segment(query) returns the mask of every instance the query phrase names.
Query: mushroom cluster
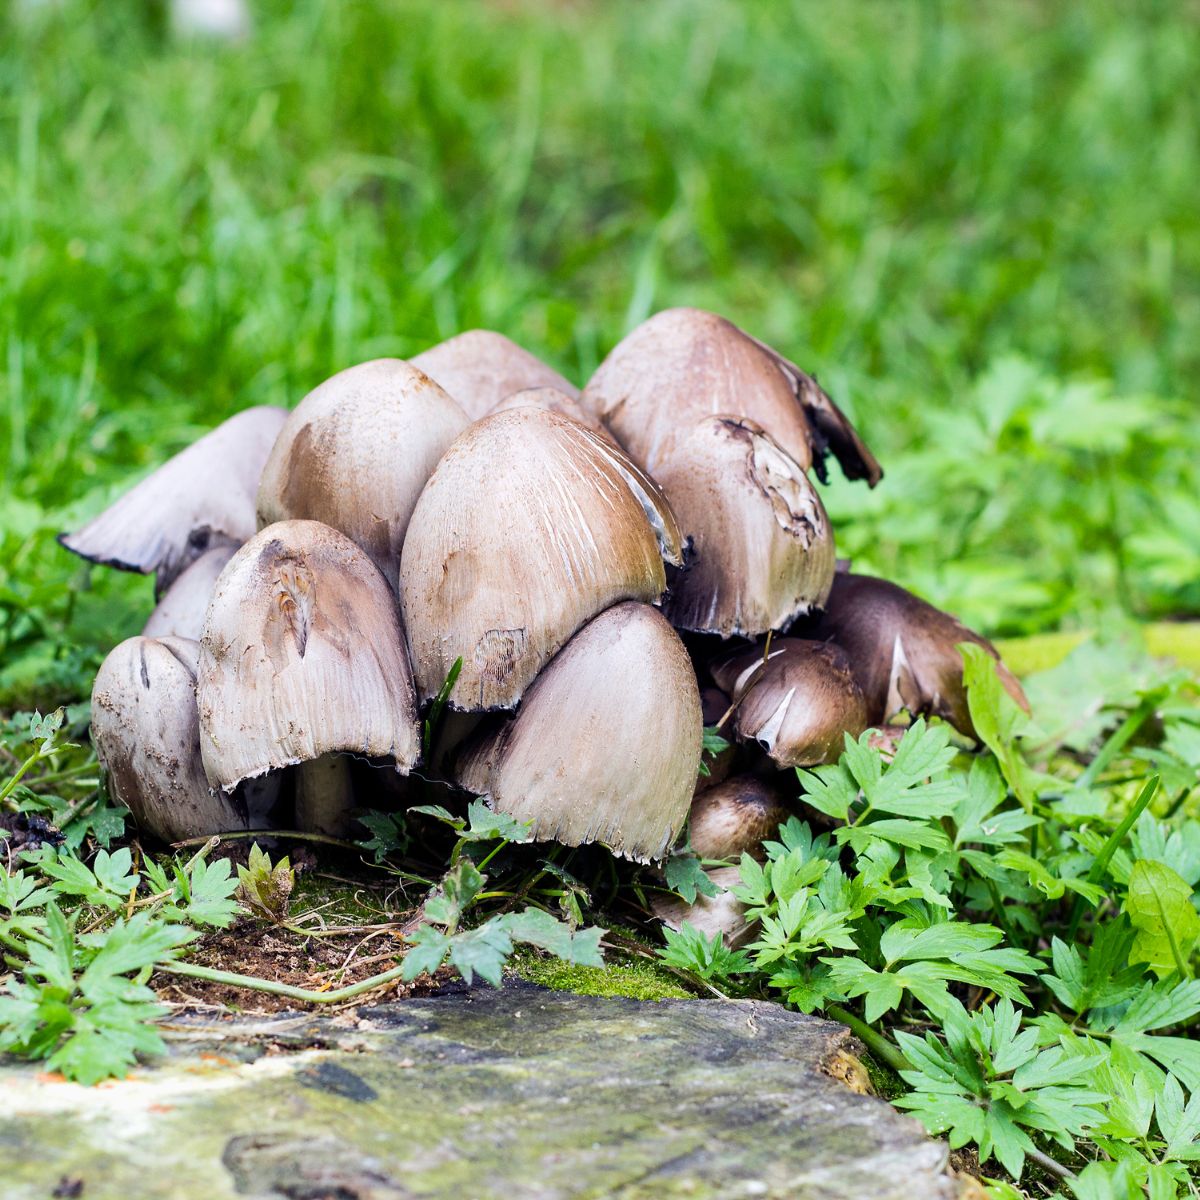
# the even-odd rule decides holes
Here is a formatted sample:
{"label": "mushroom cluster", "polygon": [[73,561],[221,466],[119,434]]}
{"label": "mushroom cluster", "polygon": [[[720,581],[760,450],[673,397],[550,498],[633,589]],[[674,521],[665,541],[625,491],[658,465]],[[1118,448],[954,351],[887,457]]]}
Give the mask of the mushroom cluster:
{"label": "mushroom cluster", "polygon": [[[348,368],[320,385],[290,411],[260,407],[236,415],[160,468],[62,544],[97,563],[156,575],[158,602],[142,633],[113,649],[93,688],[93,738],[112,791],[148,833],[168,841],[238,829],[293,828],[344,836],[358,808],[403,804],[431,781],[461,789],[531,826],[534,837],[574,846],[594,841],[633,861],[656,861],[687,835],[701,857],[722,860],[758,850],[795,803],[795,769],[837,759],[845,739],[905,712],[936,715],[973,738],[957,645],[989,642],[893,583],[839,570],[829,519],[810,475],[824,483],[830,453],[847,477],[876,485],[883,472],[853,427],[811,376],[723,318],[695,309],[670,309],[647,320],[618,344],[582,390],[500,334],[471,330],[406,361],[385,358]],[[702,769],[703,726],[717,725],[733,745]],[[429,739],[420,720],[435,697],[449,706]],[[1023,703],[1018,682],[998,664],[1004,685]]]}

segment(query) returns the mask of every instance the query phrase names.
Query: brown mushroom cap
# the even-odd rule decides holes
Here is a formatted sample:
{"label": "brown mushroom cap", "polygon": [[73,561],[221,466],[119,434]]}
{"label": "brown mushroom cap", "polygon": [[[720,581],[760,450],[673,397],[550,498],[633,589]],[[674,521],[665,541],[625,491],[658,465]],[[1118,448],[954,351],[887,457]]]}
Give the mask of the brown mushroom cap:
{"label": "brown mushroom cap", "polygon": [[459,757],[457,777],[464,787],[486,797],[492,807],[522,822],[532,820],[533,837],[574,846],[597,840],[618,854],[642,862],[662,856],[676,839],[688,812],[701,754],[702,724],[698,686],[686,649],[660,613],[646,605],[627,601],[606,610],[577,632],[530,686],[517,715],[473,742]]}
{"label": "brown mushroom cap", "polygon": [[219,575],[238,547],[231,543],[213,547],[201,555],[178,575],[163,595],[149,617],[142,631],[142,636],[158,638],[174,636],[198,642],[202,635],[206,610]]}
{"label": "brown mushroom cap", "polygon": [[551,387],[571,397],[579,396],[579,389],[532,354],[501,334],[485,330],[469,330],[432,347],[411,359],[411,363],[431,377],[459,403],[473,420],[481,419],[503,399],[515,392],[531,388]]}
{"label": "brown mushroom cap", "polygon": [[692,803],[689,831],[692,850],[702,859],[739,859],[743,852],[761,858],[763,840],[774,835],[779,825],[788,819],[790,811],[784,801],[782,789],[778,782],[747,774],[740,774],[727,779],[698,795]]}
{"label": "brown mushroom cap", "polygon": [[734,897],[731,890],[741,882],[739,868],[733,866],[716,868],[706,871],[710,880],[722,890],[714,897],[699,895],[691,906],[676,895],[656,893],[652,901],[653,913],[670,928],[678,930],[685,921],[710,939],[715,934],[721,934],[726,945],[733,947],[744,945],[751,938],[755,925],[745,917],[745,906]]}
{"label": "brown mushroom cap", "polygon": [[551,412],[527,407],[496,414],[472,425],[450,446],[422,493],[412,517],[402,556],[401,598],[419,694],[423,700],[435,695],[460,655],[464,664],[448,703],[459,710],[509,709],[516,705],[528,684],[581,625],[621,599],[658,600],[667,585],[663,561],[683,562],[679,528],[656,486],[613,446],[577,422]]}
{"label": "brown mushroom cap", "polygon": [[812,378],[725,319],[697,309],[673,308],[656,314],[629,333],[606,358],[583,390],[583,403],[601,418],[635,460],[654,475],[673,457],[674,443],[702,418],[719,414],[750,419],[763,429],[804,469],[814,465],[823,479],[823,454],[831,448],[848,478],[867,478],[873,485],[882,475],[877,463],[844,416]]}
{"label": "brown mushroom cap", "polygon": [[535,387],[517,391],[501,399],[490,411],[488,415],[517,408],[530,406],[558,413],[581,423],[613,444],[617,444],[612,435],[596,417],[578,399],[578,393],[571,395],[555,387]]}
{"label": "brown mushroom cap", "polygon": [[397,582],[401,549],[411,514],[421,490],[447,447],[469,424],[469,418],[451,397],[419,370],[399,359],[378,359],[339,372],[308,394],[287,418],[263,470],[257,501],[259,527],[286,520],[312,518],[340,531],[366,551],[395,590]]}
{"label": "brown mushroom cap", "polygon": [[692,538],[696,561],[675,581],[662,609],[672,623],[683,630],[749,637],[789,626],[797,617],[825,602],[834,573],[835,553],[831,526],[819,497],[800,465],[787,455],[761,428],[749,421],[720,416],[703,419],[675,443],[656,475],[683,531]]}
{"label": "brown mushroom cap", "polygon": [[90,561],[144,574],[157,573],[157,591],[161,594],[185,567],[214,545],[239,545],[255,532],[255,496],[263,466],[287,414],[285,409],[257,406],[238,413],[162,465],[77,532],[60,534],[60,544]]}
{"label": "brown mushroom cap", "polygon": [[242,547],[222,572],[210,604],[201,646],[197,693],[204,768],[211,783],[228,789],[241,780],[338,751],[394,760],[403,773],[418,761],[419,739],[411,673],[393,593],[367,555],[344,535],[315,521],[288,521],[266,527]]}
{"label": "brown mushroom cap", "polygon": [[844,649],[866,698],[869,724],[878,726],[904,708],[914,716],[936,714],[969,737],[976,737],[963,682],[963,660],[956,646],[966,641],[981,646],[996,660],[999,676],[1008,693],[1028,712],[1028,704],[1017,678],[1005,667],[991,643],[952,617],[891,582],[868,576],[846,573],[836,576],[826,609],[810,630],[812,637],[829,639]]}
{"label": "brown mushroom cap", "polygon": [[186,639],[134,637],[121,642],[107,655],[95,679],[92,694],[92,739],[99,759],[108,774],[112,796],[131,810],[139,826],[161,840],[172,841],[239,829],[265,828],[272,796],[260,792],[253,807],[247,805],[245,796],[211,792],[202,766],[195,689],[199,644]]}
{"label": "brown mushroom cap", "polygon": [[869,725],[867,702],[852,669],[849,656],[838,646],[816,641],[788,638],[772,640],[766,659],[758,646],[733,654],[710,668],[716,682],[732,694],[734,704],[733,729],[739,740],[759,742],[775,762],[784,767],[809,766],[836,760],[842,752],[846,732],[857,738]]}

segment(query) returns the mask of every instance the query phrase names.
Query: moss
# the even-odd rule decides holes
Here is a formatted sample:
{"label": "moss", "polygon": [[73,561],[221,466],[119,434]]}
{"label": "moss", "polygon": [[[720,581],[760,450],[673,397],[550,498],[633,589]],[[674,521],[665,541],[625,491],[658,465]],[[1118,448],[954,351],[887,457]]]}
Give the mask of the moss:
{"label": "moss", "polygon": [[669,971],[646,960],[614,957],[601,968],[576,966],[529,951],[520,951],[510,960],[509,967],[519,977],[551,989],[585,995],[632,998],[640,1000],[685,999],[694,998]]}

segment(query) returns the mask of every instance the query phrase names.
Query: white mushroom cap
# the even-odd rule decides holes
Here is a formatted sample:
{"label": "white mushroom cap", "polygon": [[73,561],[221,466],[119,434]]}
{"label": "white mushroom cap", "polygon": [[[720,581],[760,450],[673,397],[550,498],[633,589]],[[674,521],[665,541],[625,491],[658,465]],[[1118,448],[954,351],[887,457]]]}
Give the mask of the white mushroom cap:
{"label": "white mushroom cap", "polygon": [[524,389],[506,396],[493,406],[488,415],[523,407],[534,407],[558,413],[585,425],[614,445],[618,444],[612,435],[596,417],[577,398],[557,388],[544,386]]}
{"label": "white mushroom cap", "polygon": [[677,838],[688,812],[701,754],[702,723],[698,686],[686,649],[660,613],[645,604],[625,602],[606,610],[576,634],[531,685],[517,715],[473,743],[459,759],[458,779],[464,787],[486,797],[491,806],[521,822],[532,820],[533,838],[573,845],[600,841],[618,854],[641,862],[661,857]]}
{"label": "white mushroom cap", "polygon": [[788,819],[790,812],[783,799],[782,787],[775,779],[768,780],[755,775],[739,774],[726,779],[696,796],[692,803],[689,830],[691,848],[702,859],[739,859],[742,853],[763,857],[762,840],[774,835],[779,825]]}
{"label": "white mushroom cap", "polygon": [[577,629],[598,612],[623,599],[658,600],[667,585],[663,561],[683,562],[679,529],[659,490],[620,451],[581,424],[555,413],[525,406],[476,422],[452,444],[425,487],[412,516],[402,558],[401,597],[419,694],[424,701],[436,694],[459,656],[464,665],[448,703],[460,711],[514,708],[528,684]]}
{"label": "white mushroom cap", "polygon": [[633,458],[654,475],[672,456],[674,443],[702,418],[720,414],[750,419],[767,432],[804,470],[814,465],[822,478],[825,449],[833,450],[848,478],[867,478],[873,485],[882,475],[877,463],[846,418],[810,376],[720,316],[697,309],[674,308],[656,314],[630,332],[610,353],[585,387],[582,400],[609,427]]}
{"label": "white mushroom cap", "polygon": [[379,571],[361,549],[339,532],[314,521],[288,521],[268,526],[244,545],[221,573],[209,608],[201,649],[197,692],[204,768],[211,783],[228,789],[241,780],[338,751],[393,759],[403,773],[418,761],[419,739],[411,673],[394,597]]}
{"label": "white mushroom cap", "polygon": [[260,807],[247,808],[244,796],[211,792],[202,766],[195,689],[199,644],[186,639],[131,637],[110,651],[96,676],[92,693],[92,738],[99,759],[108,774],[111,794],[131,810],[139,826],[161,840],[173,841],[231,830],[264,827],[272,796],[259,794]]}
{"label": "white mushroom cap", "polygon": [[520,390],[545,387],[554,388],[570,397],[578,397],[579,389],[539,359],[503,335],[488,330],[469,330],[434,346],[411,359],[411,363],[430,376],[461,405],[472,419],[482,418],[502,399]]}
{"label": "white mushroom cap", "polygon": [[712,868],[704,873],[720,890],[715,897],[698,896],[691,906],[676,895],[656,894],[651,905],[655,915],[671,929],[679,930],[685,921],[709,939],[715,934],[720,933],[726,945],[736,947],[748,942],[757,924],[746,919],[744,905],[733,896],[732,889],[741,883],[738,866]]}
{"label": "white mushroom cap", "polygon": [[662,609],[677,628],[726,636],[754,636],[772,629],[784,629],[799,616],[824,603],[833,580],[836,553],[830,523],[818,495],[800,465],[754,422],[719,416],[704,419],[673,444],[670,456],[661,463],[656,476],[684,532],[692,539],[696,559],[674,583]]}
{"label": "white mushroom cap", "polygon": [[157,573],[157,591],[162,592],[184,568],[213,545],[242,543],[256,531],[255,496],[263,466],[288,413],[275,407],[257,407],[241,411],[162,465],[80,530],[60,535],[60,542],[70,550],[94,562],[144,574]]}
{"label": "white mushroom cap", "polygon": [[216,582],[221,572],[238,547],[232,543],[216,546],[202,554],[179,574],[163,595],[149,617],[142,631],[142,636],[159,638],[173,636],[190,639],[198,643],[203,631],[205,615]]}
{"label": "white mushroom cap", "polygon": [[379,359],[348,368],[322,383],[301,401],[285,422],[265,466],[257,496],[258,526],[294,519],[315,519],[345,534],[371,557],[395,590],[401,549],[411,514],[422,488],[447,447],[470,423],[460,406],[420,370],[399,359]]}

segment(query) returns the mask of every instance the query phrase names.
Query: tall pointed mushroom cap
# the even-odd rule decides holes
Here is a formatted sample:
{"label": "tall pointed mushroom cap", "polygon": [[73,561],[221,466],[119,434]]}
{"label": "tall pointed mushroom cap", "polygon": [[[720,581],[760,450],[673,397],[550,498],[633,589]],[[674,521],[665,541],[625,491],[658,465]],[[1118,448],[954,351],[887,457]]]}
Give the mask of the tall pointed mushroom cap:
{"label": "tall pointed mushroom cap", "polygon": [[236,414],[153,472],[80,530],[60,535],[59,541],[68,549],[94,562],[144,574],[156,573],[160,595],[186,566],[213,545],[242,543],[256,531],[255,497],[262,468],[287,414],[284,409],[257,406]]}
{"label": "tall pointed mushroom cap", "polygon": [[483,417],[501,400],[514,392],[530,388],[552,387],[573,398],[579,396],[579,389],[539,359],[503,335],[488,330],[469,330],[432,347],[411,359],[411,363],[431,377],[459,403],[474,421]]}
{"label": "tall pointed mushroom cap", "polygon": [[826,610],[815,623],[809,636],[828,639],[845,649],[867,702],[869,725],[880,725],[903,708],[916,715],[937,714],[967,736],[977,737],[969,712],[963,680],[963,660],[956,646],[966,641],[983,647],[996,661],[999,676],[1007,692],[1028,712],[1028,704],[1018,679],[1004,666],[992,644],[954,618],[893,583],[869,576],[846,573],[836,576]]}
{"label": "tall pointed mushroom cap", "polygon": [[663,558],[680,565],[683,551],[677,524],[656,486],[613,446],[578,423],[555,413],[527,407],[493,415],[469,427],[449,448],[417,501],[402,554],[401,597],[419,695],[424,700],[435,695],[458,657],[464,662],[449,705],[465,711],[513,708],[535,676],[581,625],[621,599],[658,600],[666,586]]}
{"label": "tall pointed mushroom cap", "polygon": [[725,319],[697,309],[677,308],[660,312],[638,326],[617,345],[586,384],[582,402],[603,420],[634,459],[656,477],[662,465],[672,458],[674,445],[700,418],[721,414],[752,420],[764,429],[804,470],[813,464],[822,479],[824,453],[832,449],[848,478],[866,478],[873,486],[883,472],[844,416],[812,378]]}
{"label": "tall pointed mushroom cap", "polygon": [[400,555],[407,526],[421,489],[449,444],[471,422],[458,404],[421,371],[398,359],[381,359],[360,364],[336,374],[308,394],[287,418],[263,471],[257,501],[259,526],[292,519],[315,519],[347,535],[369,555],[394,589],[397,585]]}
{"label": "tall pointed mushroom cap", "polygon": [[368,556],[344,535],[315,521],[289,521],[268,526],[244,545],[223,570],[210,604],[201,649],[197,692],[204,768],[211,783],[228,789],[243,779],[340,751],[393,759],[404,773],[418,760],[419,742],[411,674],[393,594]]}
{"label": "tall pointed mushroom cap", "polygon": [[164,842],[234,830],[265,827],[269,796],[262,807],[248,808],[244,796],[211,792],[202,766],[195,689],[199,643],[185,639],[134,637],[120,643],[106,657],[95,679],[92,694],[92,739],[101,763],[107,771],[112,795],[132,811],[138,825]]}
{"label": "tall pointed mushroom cap", "polygon": [[774,761],[785,767],[808,766],[837,760],[843,750],[845,732],[857,738],[869,725],[866,699],[854,675],[848,655],[836,645],[810,640],[786,638],[772,641],[765,662],[762,649],[756,647],[736,653],[711,668],[714,679],[733,695],[733,729],[739,740],[759,742]]}
{"label": "tall pointed mushroom cap", "polygon": [[742,853],[763,857],[762,841],[771,837],[790,814],[778,782],[746,773],[731,777],[698,795],[692,803],[689,831],[692,850],[702,859],[739,859]]}
{"label": "tall pointed mushroom cap", "polygon": [[206,551],[180,573],[163,595],[149,617],[142,631],[142,636],[158,638],[173,636],[189,639],[198,643],[203,631],[205,615],[216,582],[221,572],[238,547],[233,544],[222,544]]}
{"label": "tall pointed mushroom cap", "polygon": [[663,608],[672,623],[683,630],[752,637],[771,629],[784,629],[800,615],[824,603],[834,575],[835,554],[832,530],[821,501],[800,465],[755,423],[726,416],[702,419],[685,438],[678,440],[656,475],[683,531],[693,539],[696,560],[674,583]]}
{"label": "tall pointed mushroom cap", "polygon": [[581,423],[616,446],[615,438],[590,411],[584,407],[577,397],[578,393],[570,395],[554,387],[524,388],[505,397],[494,406],[488,415],[521,407],[534,407],[558,413]]}
{"label": "tall pointed mushroom cap", "polygon": [[642,862],[662,856],[676,839],[688,812],[701,754],[702,719],[696,677],[684,647],[663,617],[648,605],[626,602],[612,607],[592,620],[565,645],[528,689],[518,714],[498,729],[478,739],[460,756],[458,778],[463,787],[486,797],[492,807],[522,822],[532,820],[533,837],[574,846],[598,840],[620,855]]}

